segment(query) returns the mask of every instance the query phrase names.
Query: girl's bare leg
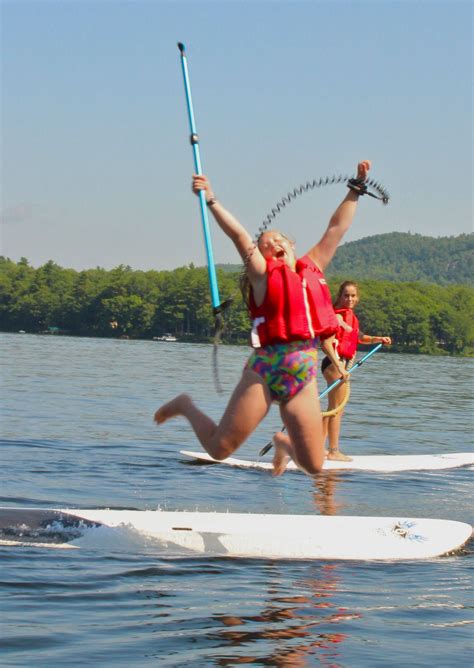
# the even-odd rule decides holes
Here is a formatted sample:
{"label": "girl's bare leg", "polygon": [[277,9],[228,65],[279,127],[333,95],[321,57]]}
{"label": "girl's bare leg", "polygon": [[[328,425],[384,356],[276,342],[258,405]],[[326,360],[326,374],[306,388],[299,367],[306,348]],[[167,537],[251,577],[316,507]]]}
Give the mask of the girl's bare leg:
{"label": "girl's bare leg", "polygon": [[339,437],[343,413],[342,411],[330,419],[328,426],[329,444],[327,457],[329,460],[344,461],[352,461],[352,457],[346,455],[339,450]]}
{"label": "girl's bare leg", "polygon": [[[329,365],[323,373],[328,386],[329,386],[340,377],[337,370],[335,369],[334,365]],[[340,386],[328,394],[328,410],[332,410],[337,407],[339,395],[337,391],[342,386]],[[333,418],[328,416],[323,416],[323,431],[324,445],[328,437],[329,425]],[[325,457],[328,457],[328,451],[324,450]]]}
{"label": "girl's bare leg", "polygon": [[[328,417],[324,417],[322,418],[323,436],[323,446],[324,446],[328,437],[328,426],[330,418]],[[324,454],[326,458],[327,454],[327,452],[325,449]]]}
{"label": "girl's bare leg", "polygon": [[287,402],[280,405],[280,412],[289,436],[281,435],[288,440],[283,440],[280,436],[281,432],[277,436],[277,446],[286,450],[286,454],[290,456],[303,471],[310,475],[314,475],[320,472],[323,466],[324,456],[322,421],[318,397],[316,381],[314,380]]}
{"label": "girl's bare leg", "polygon": [[[327,457],[329,460],[344,461],[352,461],[352,458],[342,453],[339,448],[339,438],[343,412],[343,411],[332,417],[323,418],[325,437],[329,438]],[[346,389],[343,384],[341,384],[328,394],[328,409],[331,410],[337,407],[343,400],[345,395]],[[331,366],[327,367],[324,373],[324,376],[329,386],[340,377],[340,376],[332,364]]]}
{"label": "girl's bare leg", "polygon": [[241,378],[230,399],[221,421],[218,425],[198,408],[187,394],[179,395],[156,411],[154,419],[158,425],[173,417],[182,416],[188,420],[203,448],[215,459],[220,460],[227,458],[248,438],[268,412],[272,402],[268,388],[263,381],[254,371],[244,370]]}

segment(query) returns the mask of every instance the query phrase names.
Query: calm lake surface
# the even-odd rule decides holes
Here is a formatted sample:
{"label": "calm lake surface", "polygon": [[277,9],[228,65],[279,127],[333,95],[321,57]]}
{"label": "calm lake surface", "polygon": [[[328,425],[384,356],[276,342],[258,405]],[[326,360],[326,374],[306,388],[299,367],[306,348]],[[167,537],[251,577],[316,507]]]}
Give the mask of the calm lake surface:
{"label": "calm lake surface", "polygon": [[[2,666],[298,666],[359,667],[384,666],[468,666],[473,660],[472,542],[462,555],[409,563],[254,560],[167,557],[138,540],[124,549],[105,544],[73,550],[2,546],[0,662]],[[249,352],[246,348],[220,347],[219,366],[224,395],[215,394],[209,345],[1,334],[3,396],[1,426],[2,506],[158,509],[298,514],[391,515],[452,519],[473,523],[473,467],[443,471],[391,474],[328,472],[315,479],[293,472],[274,480],[268,473],[217,466],[197,466],[182,459],[179,449],[201,449],[186,422],[173,419],[158,429],[151,420],[156,407],[180,391],[191,391],[201,407],[218,420]],[[472,450],[473,360],[378,353],[353,375],[351,400],[343,423],[342,449],[349,454],[422,454]],[[238,455],[253,459],[280,423],[276,407]]]}

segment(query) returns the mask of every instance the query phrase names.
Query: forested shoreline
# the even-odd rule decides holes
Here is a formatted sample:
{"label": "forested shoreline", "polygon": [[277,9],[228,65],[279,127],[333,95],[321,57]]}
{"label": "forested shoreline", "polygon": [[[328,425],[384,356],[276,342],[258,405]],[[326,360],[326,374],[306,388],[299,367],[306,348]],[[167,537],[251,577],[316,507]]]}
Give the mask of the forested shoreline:
{"label": "forested shoreline", "polygon": [[[207,270],[192,265],[169,271],[139,271],[123,265],[110,270],[100,268],[78,271],[61,267],[51,261],[35,269],[23,258],[18,262],[0,257],[0,329],[7,332],[52,333],[80,336],[149,339],[171,333],[184,342],[211,342],[214,322],[209,295]],[[419,282],[398,282],[379,280],[360,280],[361,300],[357,313],[363,330],[370,334],[390,335],[394,341],[391,351],[401,352],[474,356],[474,325],[471,318],[474,308],[474,289],[468,285],[442,286]],[[232,306],[227,310],[223,343],[247,344],[248,340],[249,320],[238,289],[239,273],[217,270],[221,301],[233,296]],[[344,276],[329,279],[330,289],[334,294],[340,282],[350,277]]]}

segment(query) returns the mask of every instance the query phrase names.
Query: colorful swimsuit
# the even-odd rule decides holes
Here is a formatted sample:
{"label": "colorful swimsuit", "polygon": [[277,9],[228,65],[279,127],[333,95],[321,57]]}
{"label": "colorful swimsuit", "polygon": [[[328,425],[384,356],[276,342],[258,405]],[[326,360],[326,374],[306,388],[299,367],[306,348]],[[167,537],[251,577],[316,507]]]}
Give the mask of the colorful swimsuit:
{"label": "colorful swimsuit", "polygon": [[281,403],[289,400],[315,378],[317,373],[317,339],[302,341],[295,341],[270,345],[256,349],[247,361],[245,368],[253,371],[261,377],[269,388],[273,401]]}

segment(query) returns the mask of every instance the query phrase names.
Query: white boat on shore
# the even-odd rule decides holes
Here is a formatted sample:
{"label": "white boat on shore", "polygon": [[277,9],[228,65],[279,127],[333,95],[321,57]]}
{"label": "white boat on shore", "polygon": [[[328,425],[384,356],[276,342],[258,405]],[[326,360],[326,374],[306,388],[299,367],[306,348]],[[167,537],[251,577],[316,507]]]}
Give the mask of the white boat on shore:
{"label": "white boat on shore", "polygon": [[153,340],[156,341],[172,342],[176,342],[179,340],[173,335],[168,333],[163,336],[159,337],[153,337]]}

